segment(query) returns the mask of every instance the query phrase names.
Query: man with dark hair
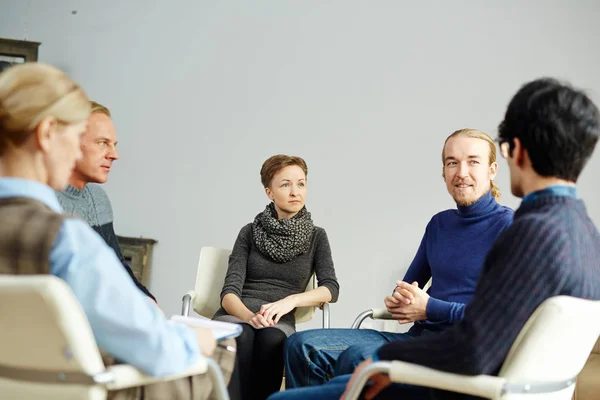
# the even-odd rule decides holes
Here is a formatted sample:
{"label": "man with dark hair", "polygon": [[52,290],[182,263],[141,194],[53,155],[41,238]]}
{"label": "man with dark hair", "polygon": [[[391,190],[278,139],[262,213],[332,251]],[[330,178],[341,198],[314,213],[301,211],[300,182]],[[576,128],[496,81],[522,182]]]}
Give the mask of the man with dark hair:
{"label": "man with dark hair", "polygon": [[76,215],[84,219],[104,240],[115,252],[136,286],[146,295],[156,302],[155,298],[144,285],[137,280],[127,262],[123,256],[113,226],[113,213],[110,201],[106,193],[99,184],[106,183],[113,162],[119,158],[116,147],[118,140],[110,112],[105,106],[91,101],[92,113],[88,121],[88,128],[81,138],[82,158],[78,160],[65,190],[56,194],[63,209],[68,213]]}
{"label": "man with dark hair", "polygon": [[[407,341],[396,341],[380,347],[371,358],[360,364],[353,375],[375,360],[401,360],[452,373],[471,375],[498,373],[516,337],[536,308],[546,299],[560,295],[600,300],[600,234],[587,214],[583,201],[577,197],[576,180],[592,153],[600,135],[600,115],[597,108],[584,93],[552,79],[540,79],[524,85],[511,101],[499,129],[500,152],[509,164],[512,194],[524,198],[515,215],[513,224],[501,234],[488,253],[473,301],[467,306],[462,320],[440,334],[423,336]],[[375,375],[365,394],[365,398],[433,399],[433,391],[427,388],[392,384],[387,376]],[[346,375],[321,386],[284,392],[272,398],[279,399],[311,398],[311,400],[339,398],[352,376]],[[438,398],[457,398],[457,394],[437,391]]]}
{"label": "man with dark hair", "polygon": [[509,105],[504,121],[499,126],[499,139],[501,153],[508,150],[508,158],[511,169],[511,190],[515,196],[524,197],[523,179],[533,179],[526,174],[520,173],[513,163],[522,161],[511,159],[516,145],[527,153],[535,178],[545,181],[557,179],[573,186],[591,155],[598,139],[598,118],[597,111],[589,98],[582,93],[551,79],[541,79],[525,85],[515,96]]}

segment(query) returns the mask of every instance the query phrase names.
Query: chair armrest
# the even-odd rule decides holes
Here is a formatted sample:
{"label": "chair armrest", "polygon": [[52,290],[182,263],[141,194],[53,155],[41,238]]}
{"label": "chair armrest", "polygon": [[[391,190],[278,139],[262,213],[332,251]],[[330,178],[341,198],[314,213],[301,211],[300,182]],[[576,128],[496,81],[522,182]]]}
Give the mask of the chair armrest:
{"label": "chair armrest", "polygon": [[196,296],[196,292],[193,290],[189,290],[191,291],[186,292],[183,297],[182,300],[182,310],[181,315],[185,316],[189,316],[190,311],[194,302]]}
{"label": "chair armrest", "polygon": [[392,320],[394,319],[391,314],[385,309],[380,309],[374,308],[366,310],[359,314],[351,326],[351,329],[358,329],[366,318],[377,319],[381,319]]}
{"label": "chair armrest", "polygon": [[375,319],[393,320],[395,319],[387,309],[373,309],[373,313],[372,318]]}
{"label": "chair armrest", "polygon": [[434,388],[488,398],[499,398],[507,381],[503,378],[485,375],[473,376],[467,376],[444,372],[415,364],[399,361],[393,361],[391,362],[376,362],[363,369],[351,387],[347,400],[356,400],[367,382],[370,376],[379,373],[388,374],[392,382],[408,384]]}
{"label": "chair armrest", "polygon": [[445,372],[411,363],[399,361],[392,361],[389,376],[393,382],[424,386],[487,398],[499,398],[507,381],[503,378],[494,376],[485,375],[469,376]]}
{"label": "chair armrest", "polygon": [[115,365],[108,368],[103,374],[102,383],[105,388],[109,390],[117,390],[134,387],[143,386],[154,383],[170,381],[190,376],[206,373],[208,367],[206,358],[202,357],[198,362],[191,367],[181,373],[162,377],[156,377],[148,375],[140,370],[130,365],[124,364]]}

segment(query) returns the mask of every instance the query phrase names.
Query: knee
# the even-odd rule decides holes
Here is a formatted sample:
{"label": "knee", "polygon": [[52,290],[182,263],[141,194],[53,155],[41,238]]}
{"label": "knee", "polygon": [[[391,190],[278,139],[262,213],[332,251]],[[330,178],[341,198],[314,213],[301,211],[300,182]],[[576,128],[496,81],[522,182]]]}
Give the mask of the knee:
{"label": "knee", "polygon": [[308,359],[312,348],[314,348],[313,343],[315,343],[315,332],[310,330],[295,333],[288,338],[284,346],[284,359],[286,362],[296,363]]}
{"label": "knee", "polygon": [[348,374],[352,374],[356,366],[365,359],[365,355],[364,346],[358,345],[351,345],[346,350],[341,353],[336,363],[336,376]]}
{"label": "knee", "polygon": [[291,335],[286,341],[284,345],[284,354],[296,354],[300,353],[300,349],[302,348],[303,338],[303,334],[306,332],[298,332]]}
{"label": "knee", "polygon": [[364,346],[356,345],[351,345],[344,351],[340,354],[340,359],[343,360],[353,360],[359,358],[362,353],[362,347]]}
{"label": "knee", "polygon": [[254,340],[254,329],[250,326],[246,324],[242,324],[243,329],[241,334],[235,340],[237,345],[238,351],[243,350],[248,348],[252,348]]}
{"label": "knee", "polygon": [[322,329],[317,329],[315,330],[310,330],[306,331],[298,332],[290,336],[286,342],[285,347],[285,351],[294,354],[300,354],[304,353],[308,349],[313,348],[320,343],[322,343],[323,335]]}
{"label": "knee", "polygon": [[287,337],[282,331],[276,328],[264,328],[255,333],[255,344],[261,348],[266,350],[278,348],[281,349]]}

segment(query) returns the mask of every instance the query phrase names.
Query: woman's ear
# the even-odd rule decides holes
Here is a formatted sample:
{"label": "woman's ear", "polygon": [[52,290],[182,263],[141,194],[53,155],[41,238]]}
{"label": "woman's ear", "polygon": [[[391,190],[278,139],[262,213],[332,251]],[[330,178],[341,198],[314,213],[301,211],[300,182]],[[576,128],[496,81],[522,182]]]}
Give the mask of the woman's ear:
{"label": "woman's ear", "polygon": [[268,187],[266,187],[265,190],[265,192],[267,196],[270,200],[273,200],[273,195],[271,189]]}
{"label": "woman's ear", "polygon": [[50,148],[53,139],[56,132],[57,122],[55,118],[48,116],[43,118],[34,129],[34,134],[36,139],[36,143],[43,152],[48,152]]}

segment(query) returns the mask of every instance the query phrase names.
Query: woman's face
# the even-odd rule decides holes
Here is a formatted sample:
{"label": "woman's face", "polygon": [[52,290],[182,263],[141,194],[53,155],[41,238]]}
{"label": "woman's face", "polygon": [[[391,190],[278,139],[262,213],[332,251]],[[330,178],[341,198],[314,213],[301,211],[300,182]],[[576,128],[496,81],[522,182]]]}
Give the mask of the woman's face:
{"label": "woman's face", "polygon": [[298,165],[294,165],[283,168],[274,175],[269,185],[265,190],[267,195],[274,203],[279,219],[288,219],[294,216],[304,207],[306,195],[306,176],[303,170]]}
{"label": "woman's face", "polygon": [[47,145],[45,155],[45,160],[47,175],[47,184],[55,190],[59,191],[64,190],[68,183],[76,162],[82,156],[80,144],[80,137],[85,132],[87,125],[87,120],[81,122],[67,125],[58,125],[53,128],[54,132],[46,136]]}

